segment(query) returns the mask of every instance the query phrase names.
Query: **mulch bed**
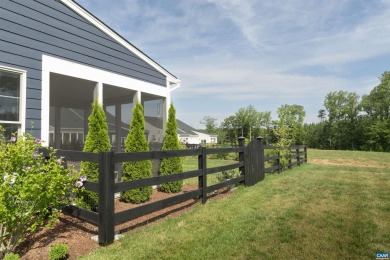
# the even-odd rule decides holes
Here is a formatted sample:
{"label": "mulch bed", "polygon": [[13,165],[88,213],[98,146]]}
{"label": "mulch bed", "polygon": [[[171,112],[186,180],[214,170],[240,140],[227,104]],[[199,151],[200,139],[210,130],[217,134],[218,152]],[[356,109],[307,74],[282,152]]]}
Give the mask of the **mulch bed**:
{"label": "mulch bed", "polygon": [[[21,257],[21,259],[48,259],[49,252],[52,246],[57,243],[64,243],[68,245],[69,251],[69,259],[75,259],[83,255],[86,255],[99,247],[98,243],[91,238],[97,235],[97,227],[91,224],[68,215],[63,214],[59,217],[59,221],[50,229],[42,228],[36,233],[29,236],[26,241],[17,247],[16,251]],[[190,208],[198,202],[198,200],[189,200],[182,203],[174,205],[164,209],[157,211],[120,225],[116,226],[116,230],[122,233],[161,219],[168,216],[176,216]],[[178,194],[168,194],[154,190],[151,199],[148,203],[150,203],[177,195]],[[124,203],[116,199],[115,204],[115,211],[117,212],[136,207],[140,205]],[[209,195],[209,199],[221,199],[229,196],[229,189],[221,189]],[[185,184],[180,194],[197,189],[197,187]]]}

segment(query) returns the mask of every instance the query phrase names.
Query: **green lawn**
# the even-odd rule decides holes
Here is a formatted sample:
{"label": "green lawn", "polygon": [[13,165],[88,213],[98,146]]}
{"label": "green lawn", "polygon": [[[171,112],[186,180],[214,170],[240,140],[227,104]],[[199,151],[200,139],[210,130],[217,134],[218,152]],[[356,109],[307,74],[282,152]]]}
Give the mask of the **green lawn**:
{"label": "green lawn", "polygon": [[[194,170],[198,169],[198,161],[197,157],[185,157],[183,161],[183,166],[184,164],[183,170],[186,171]],[[207,167],[209,168],[228,165],[231,164],[235,164],[239,162],[238,161],[230,160],[228,160],[208,159],[207,162]],[[212,174],[207,176],[207,182],[208,186],[218,183],[217,177],[216,179],[217,174]],[[197,185],[198,183],[198,178],[193,178],[185,180],[185,183],[188,183],[192,185]]]}
{"label": "green lawn", "polygon": [[[205,205],[198,204],[192,209],[176,217],[171,217],[128,232],[125,237],[111,245],[100,249],[85,257],[87,259],[375,259],[375,252],[390,252],[390,153],[350,152],[309,150],[309,163],[280,174],[268,175],[264,181],[251,187],[241,187],[233,192],[229,198],[209,200]],[[341,156],[343,160],[336,159]]]}

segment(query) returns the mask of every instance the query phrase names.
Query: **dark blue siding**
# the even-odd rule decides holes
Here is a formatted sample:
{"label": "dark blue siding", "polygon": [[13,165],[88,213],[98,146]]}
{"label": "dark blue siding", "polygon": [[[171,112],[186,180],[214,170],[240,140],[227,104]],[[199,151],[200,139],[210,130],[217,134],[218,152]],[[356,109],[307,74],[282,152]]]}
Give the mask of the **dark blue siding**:
{"label": "dark blue siding", "polygon": [[125,48],[80,16],[58,1],[54,0],[0,0],[0,64],[27,70],[26,131],[40,136],[41,86],[41,63],[42,53],[48,54],[97,68],[131,77],[165,87],[166,81],[165,76],[131,52]]}

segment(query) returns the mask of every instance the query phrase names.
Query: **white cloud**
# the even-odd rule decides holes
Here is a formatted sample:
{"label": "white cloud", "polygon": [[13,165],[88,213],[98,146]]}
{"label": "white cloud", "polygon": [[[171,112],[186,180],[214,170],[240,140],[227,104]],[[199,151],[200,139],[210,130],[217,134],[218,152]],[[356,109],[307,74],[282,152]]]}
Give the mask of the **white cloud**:
{"label": "white cloud", "polygon": [[[264,1],[252,0],[232,0],[226,1],[210,0],[177,1],[109,0],[78,0],[81,4],[147,54],[182,80],[182,87],[174,93],[175,98],[187,101],[182,103],[178,102],[177,111],[188,118],[197,117],[193,114],[201,114],[200,119],[205,115],[214,115],[219,118],[229,114],[232,110],[258,101],[265,105],[261,110],[270,110],[284,103],[292,104],[299,103],[308,107],[308,117],[315,118],[317,112],[322,106],[324,96],[330,91],[344,89],[362,94],[367,93],[377,84],[377,79],[383,71],[388,70],[388,62],[376,62],[381,57],[390,57],[390,1],[320,0],[316,1],[294,0],[287,1],[283,0]],[[204,102],[203,106],[195,109],[189,102]]]}

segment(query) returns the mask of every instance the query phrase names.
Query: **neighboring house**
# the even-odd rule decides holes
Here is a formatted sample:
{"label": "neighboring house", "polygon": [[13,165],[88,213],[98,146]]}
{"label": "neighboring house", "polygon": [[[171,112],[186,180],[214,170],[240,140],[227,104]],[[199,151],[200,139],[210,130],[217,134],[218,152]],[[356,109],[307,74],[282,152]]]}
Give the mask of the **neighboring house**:
{"label": "neighboring house", "polygon": [[218,140],[217,139],[218,135],[210,134],[207,133],[202,130],[198,130],[186,124],[180,120],[177,120],[178,125],[178,129],[177,130],[179,139],[182,143],[192,147],[194,146],[196,147],[202,144],[216,144]]}
{"label": "neighboring house", "polygon": [[[95,98],[113,117],[108,119],[111,141],[123,139],[128,131],[123,123],[129,121],[133,104],[141,101],[145,109],[145,115],[159,119],[159,123],[146,125],[150,141],[161,142],[170,103],[171,92],[180,86],[180,80],[126,40],[74,1],[70,0],[0,0],[0,124],[4,126],[8,135],[14,131],[31,133],[35,136],[45,140],[58,149],[65,140],[81,142],[87,132],[91,104]],[[120,142],[115,142],[115,150],[120,150]]]}

